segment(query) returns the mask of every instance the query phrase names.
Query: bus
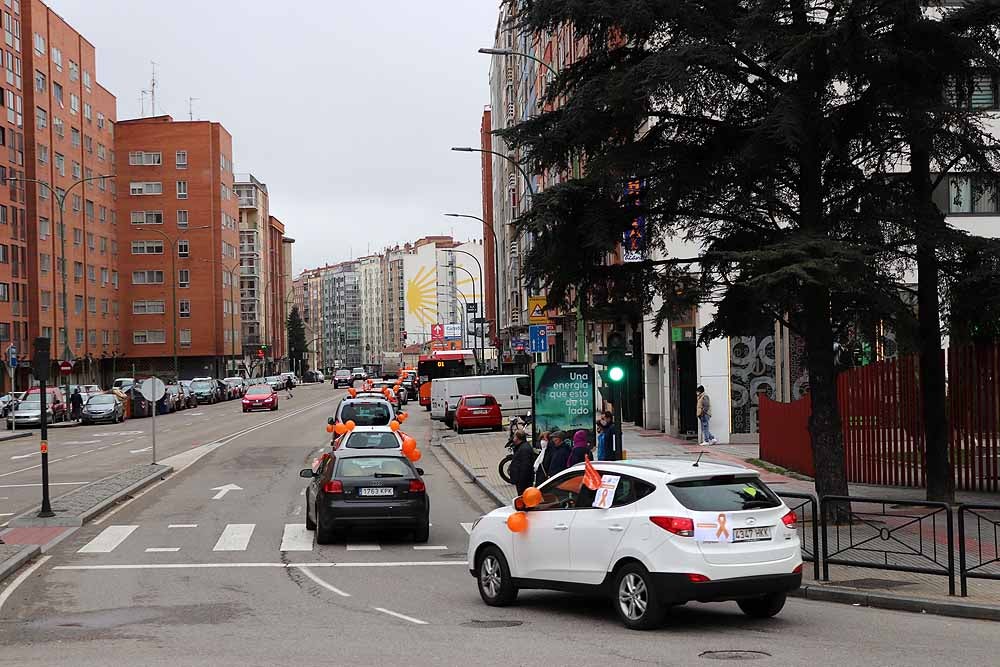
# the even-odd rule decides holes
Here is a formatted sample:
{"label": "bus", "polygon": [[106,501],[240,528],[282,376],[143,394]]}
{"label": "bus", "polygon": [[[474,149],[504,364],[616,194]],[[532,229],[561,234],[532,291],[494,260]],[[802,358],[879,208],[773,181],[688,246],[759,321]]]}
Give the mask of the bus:
{"label": "bus", "polygon": [[474,353],[469,350],[456,350],[452,351],[435,351],[428,355],[420,355],[417,370],[419,385],[419,404],[429,411],[431,407],[431,384],[434,379],[444,378],[463,377],[475,375],[475,360]]}

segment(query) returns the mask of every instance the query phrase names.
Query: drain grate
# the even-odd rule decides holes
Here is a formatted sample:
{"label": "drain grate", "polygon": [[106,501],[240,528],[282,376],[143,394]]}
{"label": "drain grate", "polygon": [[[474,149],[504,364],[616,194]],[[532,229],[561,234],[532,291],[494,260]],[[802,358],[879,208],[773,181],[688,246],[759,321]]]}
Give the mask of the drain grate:
{"label": "drain grate", "polygon": [[832,584],[849,587],[868,590],[873,589],[891,589],[914,585],[915,582],[911,582],[896,580],[873,578],[862,578],[858,579],[830,582]]}
{"label": "drain grate", "polygon": [[744,650],[721,650],[717,651],[706,651],[699,654],[699,657],[713,660],[756,660],[771,657],[771,654],[762,651]]}
{"label": "drain grate", "polygon": [[473,619],[473,620],[459,624],[463,627],[467,627],[485,629],[490,629],[516,627],[522,625],[524,621],[514,620],[481,620]]}

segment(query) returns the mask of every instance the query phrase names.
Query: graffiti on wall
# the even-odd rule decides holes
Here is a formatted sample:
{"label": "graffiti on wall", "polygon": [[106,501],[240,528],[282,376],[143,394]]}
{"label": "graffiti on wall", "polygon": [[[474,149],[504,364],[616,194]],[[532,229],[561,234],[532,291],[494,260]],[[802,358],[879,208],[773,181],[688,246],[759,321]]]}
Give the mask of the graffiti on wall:
{"label": "graffiti on wall", "polygon": [[732,432],[750,434],[758,432],[759,394],[763,392],[773,399],[776,394],[775,339],[773,335],[734,337],[730,338],[730,369]]}

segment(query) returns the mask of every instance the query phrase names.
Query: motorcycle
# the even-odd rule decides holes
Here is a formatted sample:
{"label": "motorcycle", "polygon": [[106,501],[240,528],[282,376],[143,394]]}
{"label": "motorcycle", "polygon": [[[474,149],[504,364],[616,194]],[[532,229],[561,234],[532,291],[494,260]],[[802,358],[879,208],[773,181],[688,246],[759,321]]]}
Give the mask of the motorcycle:
{"label": "motorcycle", "polygon": [[[508,483],[513,483],[510,476],[509,471],[510,465],[513,459],[514,443],[513,441],[514,433],[519,430],[529,432],[532,422],[530,417],[515,416],[510,421],[508,432],[508,439],[505,445],[510,453],[503,457],[498,465],[498,472],[502,479]],[[533,448],[536,456],[541,449]]]}

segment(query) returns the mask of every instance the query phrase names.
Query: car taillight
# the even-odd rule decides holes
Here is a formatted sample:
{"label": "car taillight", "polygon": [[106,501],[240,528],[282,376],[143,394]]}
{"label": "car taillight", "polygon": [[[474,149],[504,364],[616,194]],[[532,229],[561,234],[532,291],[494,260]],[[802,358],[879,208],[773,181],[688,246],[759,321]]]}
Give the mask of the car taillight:
{"label": "car taillight", "polygon": [[793,574],[801,574],[803,570],[803,564],[801,563],[793,569]]}
{"label": "car taillight", "polygon": [[421,493],[426,491],[425,483],[421,480],[417,479],[409,480],[409,493]]}
{"label": "car taillight", "polygon": [[704,583],[710,581],[708,577],[704,575],[694,573],[690,573],[686,575],[688,579],[691,583]]}
{"label": "car taillight", "polygon": [[342,494],[344,490],[342,482],[338,480],[332,480],[326,483],[325,482],[323,489],[325,493],[336,494]]}
{"label": "car taillight", "polygon": [[694,533],[694,523],[691,518],[663,516],[653,516],[649,518],[654,524],[671,533],[684,537],[693,537]]}
{"label": "car taillight", "polygon": [[782,517],[782,521],[787,528],[791,530],[796,530],[797,519],[797,515],[794,511],[790,511]]}

